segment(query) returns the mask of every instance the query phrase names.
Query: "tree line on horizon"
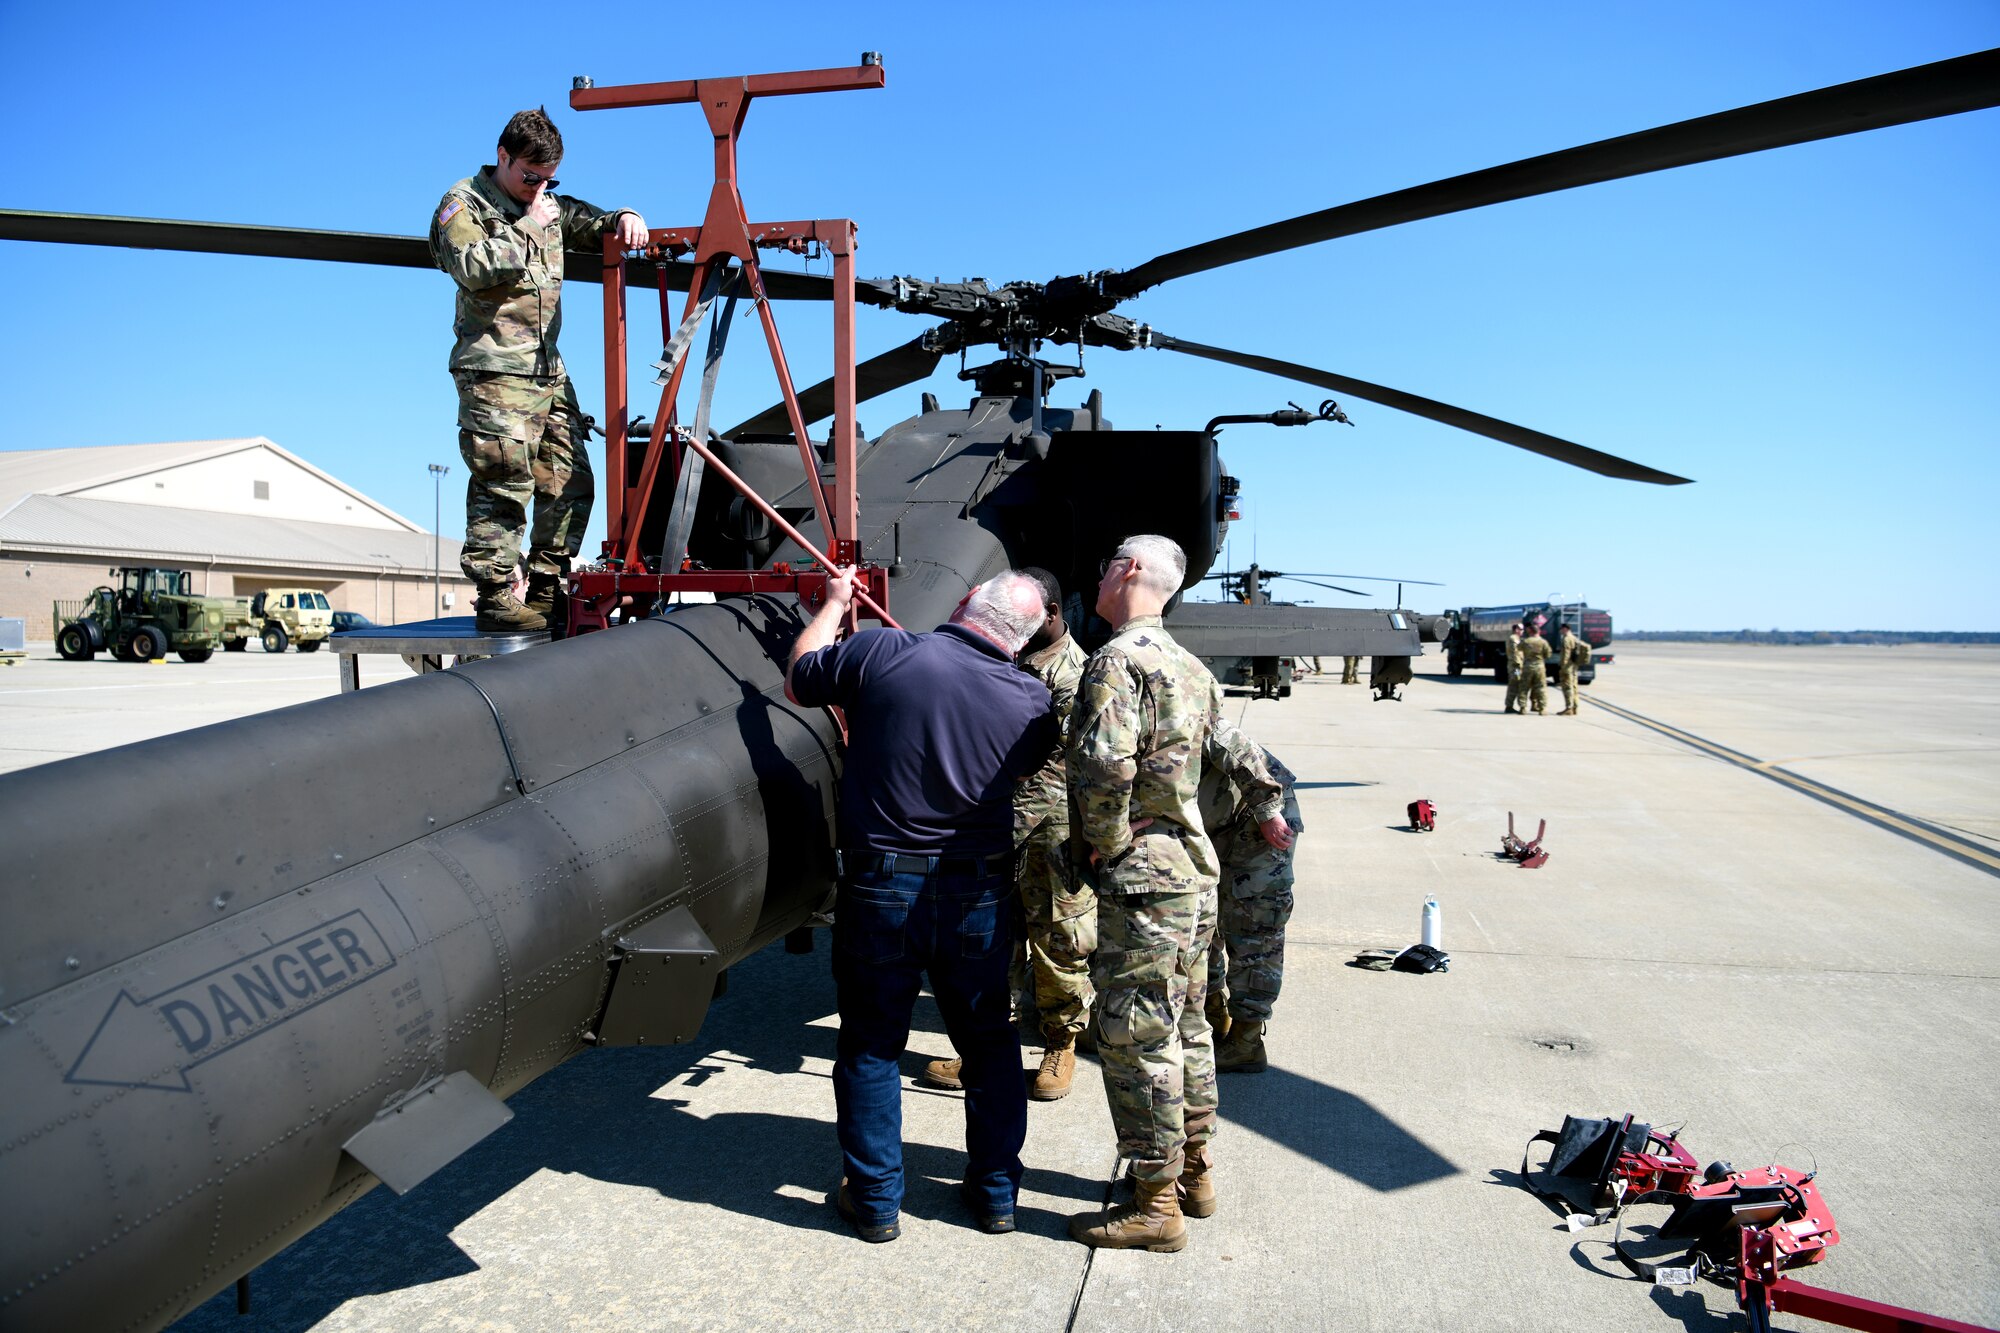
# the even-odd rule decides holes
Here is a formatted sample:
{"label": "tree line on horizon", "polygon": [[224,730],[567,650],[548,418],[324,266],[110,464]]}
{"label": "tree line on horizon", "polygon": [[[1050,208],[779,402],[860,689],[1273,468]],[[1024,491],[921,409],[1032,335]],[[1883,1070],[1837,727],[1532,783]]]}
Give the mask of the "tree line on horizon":
{"label": "tree line on horizon", "polygon": [[1755,630],[1751,629],[1706,631],[1692,630],[1629,630],[1620,628],[1614,637],[1629,641],[1723,642],[1780,645],[1857,644],[1887,646],[1906,644],[2000,644],[2000,631],[1987,631],[1791,630]]}

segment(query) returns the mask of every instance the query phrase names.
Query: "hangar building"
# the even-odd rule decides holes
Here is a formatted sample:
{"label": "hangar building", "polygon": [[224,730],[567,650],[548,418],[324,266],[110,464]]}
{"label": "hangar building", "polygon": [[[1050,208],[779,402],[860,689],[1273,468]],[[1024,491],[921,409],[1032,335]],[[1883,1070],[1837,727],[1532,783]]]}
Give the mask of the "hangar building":
{"label": "hangar building", "polygon": [[[29,640],[53,639],[53,602],[80,602],[119,565],[172,567],[191,570],[193,591],[216,596],[247,596],[269,587],[298,586],[323,590],[334,610],[353,610],[384,624],[432,617],[433,535],[263,437],[0,452],[0,616],[23,616]],[[469,609],[473,591],[458,568],[460,541],[438,542],[444,611]]]}

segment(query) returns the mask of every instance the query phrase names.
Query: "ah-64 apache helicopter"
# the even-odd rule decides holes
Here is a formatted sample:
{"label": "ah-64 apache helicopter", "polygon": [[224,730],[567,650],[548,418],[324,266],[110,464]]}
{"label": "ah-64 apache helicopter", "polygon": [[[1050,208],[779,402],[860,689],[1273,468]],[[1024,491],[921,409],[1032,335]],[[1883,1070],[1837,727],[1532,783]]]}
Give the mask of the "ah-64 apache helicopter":
{"label": "ah-64 apache helicopter", "polygon": [[[2000,53],[1988,52],[1740,109],[1344,205],[1161,255],[1134,268],[999,285],[853,277],[850,222],[748,224],[735,184],[735,133],[753,96],[883,86],[879,60],[844,70],[575,91],[577,110],[700,99],[716,137],[718,180],[702,227],[654,230],[645,255],[606,255],[608,558],[573,573],[566,642],[0,777],[0,846],[7,848],[0,969],[0,1325],[161,1328],[374,1186],[409,1189],[507,1119],[503,1098],[590,1045],[691,1040],[726,966],[803,925],[830,895],[840,737],[835,718],[784,701],[781,663],[823,578],[800,522],[815,514],[825,559],[861,562],[877,613],[923,627],[941,621],[968,588],[1004,565],[1041,565],[1083,588],[1123,534],[1161,531],[1189,551],[1189,585],[1206,574],[1220,545],[1227,488],[1210,432],[1113,430],[1098,393],[1070,410],[1047,403],[1048,385],[1074,371],[1037,355],[1046,344],[1165,350],[1256,369],[1415,413],[1613,477],[1670,484],[1683,479],[1484,415],[1303,365],[1174,338],[1115,311],[1158,283],[1320,241],[1574,186],[1995,105],[2000,99]],[[420,239],[12,212],[0,215],[0,238],[172,248],[430,267]],[[733,282],[759,307],[786,402],[710,442],[704,403],[685,433],[673,419],[687,336]],[[627,450],[625,293],[687,279],[691,296],[663,363],[667,387],[642,449]],[[863,448],[853,424],[855,401],[925,378],[947,353],[997,345],[967,408],[926,407]],[[791,393],[767,299],[833,301],[836,375],[802,394]],[[938,320],[912,341],[854,366],[852,304],[859,299]],[[760,272],[755,249],[818,242],[834,255],[833,279]],[[722,600],[651,615],[674,592],[703,585]],[[825,446],[805,431],[831,410],[837,420]]]}

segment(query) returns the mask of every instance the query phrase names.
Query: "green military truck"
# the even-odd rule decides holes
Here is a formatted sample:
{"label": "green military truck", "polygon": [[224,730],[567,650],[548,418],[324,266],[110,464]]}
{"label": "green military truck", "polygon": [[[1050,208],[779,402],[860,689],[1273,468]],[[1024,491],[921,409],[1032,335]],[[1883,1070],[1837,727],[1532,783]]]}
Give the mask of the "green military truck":
{"label": "green military truck", "polygon": [[84,661],[107,649],[122,661],[158,660],[173,650],[187,663],[205,662],[225,639],[225,628],[233,612],[232,599],[195,596],[191,591],[191,574],[181,569],[118,567],[109,571],[119,579],[118,586],[100,585],[82,603],[54,603],[54,622],[61,626],[55,639],[59,655],[66,660]]}
{"label": "green military truck", "polygon": [[266,652],[280,653],[294,643],[300,652],[316,652],[333,632],[331,607],[324,593],[314,588],[272,588],[258,593],[246,601],[237,598],[237,611],[228,621],[222,641],[226,651],[243,651],[251,637],[259,637]]}

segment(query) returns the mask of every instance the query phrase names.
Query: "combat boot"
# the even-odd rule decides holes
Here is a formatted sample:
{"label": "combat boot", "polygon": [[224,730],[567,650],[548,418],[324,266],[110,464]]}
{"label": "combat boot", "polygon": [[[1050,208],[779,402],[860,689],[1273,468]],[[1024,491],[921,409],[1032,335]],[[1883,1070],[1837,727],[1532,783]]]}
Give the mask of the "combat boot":
{"label": "combat boot", "polygon": [[513,593],[511,586],[504,585],[481,587],[475,603],[475,626],[478,631],[492,633],[521,633],[546,631],[547,620],[523,604]]}
{"label": "combat boot", "polygon": [[1262,1072],[1269,1067],[1263,1036],[1266,1024],[1256,1021],[1243,1021],[1234,1024],[1229,1037],[1216,1047],[1215,1057],[1217,1072]]}
{"label": "combat boot", "polygon": [[1071,1238],[1095,1248],[1127,1249],[1140,1247],[1152,1252],[1178,1252],[1186,1246],[1187,1229],[1177,1198],[1176,1182],[1135,1180],[1135,1201],[1097,1215],[1081,1215],[1071,1219],[1069,1227]]}
{"label": "combat boot", "polygon": [[1075,1069],[1075,1041],[1073,1035],[1063,1030],[1046,1035],[1047,1043],[1039,1070],[1033,1080],[1030,1095],[1033,1100],[1052,1101],[1066,1097],[1071,1090]]}
{"label": "combat boot", "polygon": [[928,1062],[919,1081],[929,1086],[951,1090],[962,1091],[964,1086],[962,1079],[962,1058],[935,1059]]}
{"label": "combat boot", "polygon": [[1229,1033],[1232,1021],[1227,1011],[1227,995],[1219,990],[1211,990],[1206,999],[1204,1007],[1205,1014],[1209,1022],[1216,1042],[1220,1043]]}
{"label": "combat boot", "polygon": [[560,575],[535,572],[529,575],[524,605],[529,611],[548,620],[553,618],[557,592],[561,582]]}
{"label": "combat boot", "polygon": [[1218,1205],[1212,1153],[1209,1144],[1186,1149],[1182,1174],[1176,1182],[1177,1201],[1183,1216],[1190,1218],[1208,1218],[1216,1212]]}

